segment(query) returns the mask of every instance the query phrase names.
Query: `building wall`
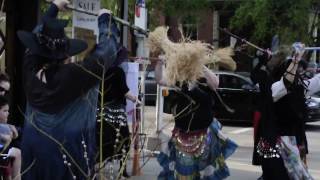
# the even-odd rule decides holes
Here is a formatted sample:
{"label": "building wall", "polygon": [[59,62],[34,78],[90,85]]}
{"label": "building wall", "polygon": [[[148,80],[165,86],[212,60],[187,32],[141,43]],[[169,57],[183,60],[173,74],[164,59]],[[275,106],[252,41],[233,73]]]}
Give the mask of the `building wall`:
{"label": "building wall", "polygon": [[204,42],[211,43],[212,43],[213,39],[213,12],[211,9],[207,9],[207,10],[202,11],[200,15],[200,21],[198,24],[198,40],[200,40]]}

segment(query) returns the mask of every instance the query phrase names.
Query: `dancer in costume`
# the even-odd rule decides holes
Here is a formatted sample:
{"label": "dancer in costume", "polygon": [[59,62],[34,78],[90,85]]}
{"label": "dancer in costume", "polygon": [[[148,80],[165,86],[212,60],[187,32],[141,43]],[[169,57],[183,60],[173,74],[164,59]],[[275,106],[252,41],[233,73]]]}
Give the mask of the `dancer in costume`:
{"label": "dancer in costume", "polygon": [[64,30],[68,21],[56,19],[59,10],[65,10],[66,5],[70,2],[66,0],[54,0],[45,14],[40,25],[36,27],[33,33],[19,30],[18,35],[23,44],[28,48],[24,59],[23,70],[24,84],[27,100],[27,105],[25,115],[24,135],[22,141],[22,171],[26,171],[21,178],[25,180],[52,180],[89,179],[94,175],[95,151],[95,146],[96,106],[98,98],[98,93],[99,77],[115,62],[117,51],[116,42],[117,34],[111,26],[115,26],[109,11],[105,9],[100,10],[98,19],[99,33],[99,42],[87,57],[81,63],[67,63],[71,57],[81,52],[87,48],[87,44],[83,40],[69,39],[65,34]]}
{"label": "dancer in costume", "polygon": [[[211,60],[208,56],[210,51],[207,45],[199,42],[183,42],[178,44],[170,42],[166,36],[166,31],[157,28],[156,31],[150,34],[149,38],[150,46],[153,52],[164,52],[165,62],[161,60],[157,62],[155,70],[157,84],[174,87],[175,91],[172,95],[171,111],[173,112],[175,124],[171,138],[168,143],[167,149],[163,150],[158,157],[158,161],[163,169],[157,179],[223,179],[229,176],[229,171],[225,161],[236,149],[237,145],[229,139],[224,137],[220,131],[221,127],[217,120],[213,119],[213,107],[214,103],[211,93],[219,86],[219,78],[210,70],[203,65]],[[166,67],[164,77],[161,69],[165,63]]]}
{"label": "dancer in costume", "polygon": [[[117,64],[109,69],[106,73],[104,77],[104,87],[99,89],[102,91],[103,90],[103,108],[102,117],[100,116],[100,111],[98,111],[98,121],[97,127],[98,131],[98,136],[97,141],[100,137],[99,131],[101,123],[99,122],[103,121],[102,155],[104,160],[111,162],[110,169],[110,176],[113,176],[113,160],[120,159],[120,168],[123,166],[122,176],[129,177],[126,168],[126,162],[130,148],[130,142],[131,142],[129,129],[127,121],[126,104],[126,98],[133,102],[140,104],[140,102],[137,97],[132,94],[129,89],[126,82],[126,78],[124,70],[120,67],[120,63],[128,59],[128,53],[126,47],[121,47],[116,60]],[[99,108],[102,99],[99,100],[98,106]],[[99,147],[99,140],[97,143]]]}
{"label": "dancer in costume", "polygon": [[300,154],[304,153],[303,149],[298,147],[306,147],[306,140],[304,128],[304,121],[306,113],[305,96],[312,94],[320,90],[320,76],[316,76],[311,79],[306,81],[301,78],[298,70],[299,64],[302,65],[301,60],[304,50],[304,45],[300,43],[292,45],[296,49],[293,58],[282,63],[275,59],[268,62],[262,61],[257,65],[251,75],[253,82],[258,83],[260,88],[259,101],[264,103],[259,104],[259,109],[261,116],[258,128],[258,133],[255,145],[254,160],[262,165],[263,175],[263,179],[267,180],[276,179],[312,179],[304,163],[300,158]]}

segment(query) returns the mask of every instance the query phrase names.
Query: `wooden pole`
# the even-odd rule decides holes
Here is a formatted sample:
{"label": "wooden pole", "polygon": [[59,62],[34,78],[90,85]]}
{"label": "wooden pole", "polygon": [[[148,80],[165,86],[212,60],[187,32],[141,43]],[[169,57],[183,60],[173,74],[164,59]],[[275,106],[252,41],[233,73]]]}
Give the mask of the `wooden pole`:
{"label": "wooden pole", "polygon": [[133,116],[134,116],[134,119],[132,129],[132,133],[134,150],[133,158],[132,173],[133,176],[140,176],[141,174],[140,163],[140,159],[139,142],[139,137],[140,119],[140,115],[141,107],[137,107],[135,112]]}

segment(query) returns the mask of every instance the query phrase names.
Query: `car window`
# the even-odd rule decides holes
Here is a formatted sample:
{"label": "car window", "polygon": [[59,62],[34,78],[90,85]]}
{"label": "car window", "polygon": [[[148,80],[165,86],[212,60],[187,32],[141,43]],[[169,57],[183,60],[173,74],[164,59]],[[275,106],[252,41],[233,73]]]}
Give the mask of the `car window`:
{"label": "car window", "polygon": [[250,86],[250,84],[246,81],[243,79],[236,76],[223,74],[220,74],[219,77],[219,87],[222,88],[228,88],[237,89],[241,89],[245,86]]}
{"label": "car window", "polygon": [[150,80],[155,79],[155,75],[154,71],[147,71],[146,74],[146,79],[149,79],[147,80],[151,79]]}

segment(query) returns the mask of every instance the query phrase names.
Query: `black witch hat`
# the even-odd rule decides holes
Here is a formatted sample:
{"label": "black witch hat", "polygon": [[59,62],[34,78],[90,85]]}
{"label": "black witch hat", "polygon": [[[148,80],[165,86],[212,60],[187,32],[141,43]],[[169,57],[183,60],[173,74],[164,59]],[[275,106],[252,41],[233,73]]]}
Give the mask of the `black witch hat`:
{"label": "black witch hat", "polygon": [[72,39],[68,38],[65,34],[64,28],[68,25],[66,20],[62,20],[50,18],[45,19],[43,24],[40,28],[40,31],[35,33],[24,31],[18,31],[18,37],[27,48],[34,54],[51,59],[60,59],[62,60],[75,55],[83,51],[87,48],[87,44],[84,40]]}

